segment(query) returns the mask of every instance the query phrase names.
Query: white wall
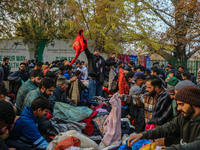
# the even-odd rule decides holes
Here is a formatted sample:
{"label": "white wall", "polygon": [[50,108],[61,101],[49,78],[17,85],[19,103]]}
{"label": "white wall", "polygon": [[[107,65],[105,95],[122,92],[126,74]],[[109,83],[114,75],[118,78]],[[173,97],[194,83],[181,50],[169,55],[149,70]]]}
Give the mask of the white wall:
{"label": "white wall", "polygon": [[[0,62],[1,64],[3,62],[3,58],[6,56],[10,58],[10,61],[11,71],[14,71],[18,70],[20,62],[24,61],[24,59],[28,59],[27,60],[36,58],[35,57],[35,53],[29,51],[29,47],[22,42],[22,39],[15,39],[11,40],[8,40],[0,41]],[[64,40],[57,40],[55,39],[45,47],[43,55],[43,62],[47,62],[45,61],[51,62],[55,60],[58,60],[66,58],[70,61],[74,58],[76,54],[73,48],[72,47],[74,40],[70,40],[67,42]],[[78,59],[82,61],[86,61],[87,63],[87,58],[84,52],[82,52],[79,57]],[[88,41],[88,47],[91,52],[92,52],[94,48],[92,45],[93,41],[89,40]],[[102,53],[101,56],[103,56],[106,60],[107,56],[107,55]]]}
{"label": "white wall", "polygon": [[23,44],[22,39],[14,39],[12,40],[8,40],[0,41],[0,63],[3,63],[3,58],[5,57],[9,57],[10,61],[10,64],[9,64],[11,68],[11,72],[12,71],[18,70],[19,66],[20,63],[24,61],[24,59],[30,59],[30,52],[28,51],[28,47]]}

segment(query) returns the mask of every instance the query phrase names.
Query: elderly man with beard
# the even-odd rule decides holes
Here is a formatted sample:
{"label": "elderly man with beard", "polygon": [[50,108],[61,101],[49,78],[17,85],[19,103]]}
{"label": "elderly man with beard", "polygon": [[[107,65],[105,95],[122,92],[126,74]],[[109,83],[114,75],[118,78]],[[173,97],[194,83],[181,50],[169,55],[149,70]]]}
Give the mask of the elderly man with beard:
{"label": "elderly man with beard", "polygon": [[175,99],[177,103],[177,110],[181,112],[181,115],[178,116],[171,121],[155,129],[146,131],[136,135],[130,137],[128,141],[128,145],[131,146],[136,142],[141,139],[155,139],[163,137],[178,135],[180,139],[180,143],[176,145],[171,145],[170,147],[166,147],[166,150],[199,150],[200,148],[200,98],[199,100],[200,94],[200,89],[198,86],[192,85],[187,85],[180,89],[177,94],[176,93]]}
{"label": "elderly man with beard", "polygon": [[146,89],[148,92],[148,93],[144,95],[144,99],[145,123],[147,124],[162,125],[171,119],[172,119],[173,115],[172,104],[169,93],[165,91],[165,90],[162,84],[162,80],[158,77],[153,75],[149,77],[146,82]]}
{"label": "elderly man with beard", "polygon": [[30,79],[29,79],[19,88],[16,99],[16,104],[18,111],[19,115],[23,109],[22,109],[24,101],[24,100],[26,96],[30,91],[35,90],[38,86],[39,88],[39,85],[44,76],[42,71],[40,70],[32,70],[30,74]]}

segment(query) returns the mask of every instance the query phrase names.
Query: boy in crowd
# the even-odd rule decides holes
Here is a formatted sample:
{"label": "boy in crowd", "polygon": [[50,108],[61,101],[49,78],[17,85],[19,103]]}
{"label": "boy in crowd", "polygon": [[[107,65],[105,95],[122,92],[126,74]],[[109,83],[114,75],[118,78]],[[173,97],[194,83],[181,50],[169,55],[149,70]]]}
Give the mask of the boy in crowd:
{"label": "boy in crowd", "polygon": [[31,145],[36,149],[47,149],[45,148],[49,145],[48,144],[44,138],[41,135],[37,127],[38,121],[38,119],[44,116],[49,108],[49,100],[46,98],[42,96],[38,96],[40,97],[35,98],[30,106],[25,107],[25,108],[22,113],[22,114],[16,122],[15,121],[14,127],[11,133],[10,139],[13,140],[19,141],[23,143],[25,143]]}

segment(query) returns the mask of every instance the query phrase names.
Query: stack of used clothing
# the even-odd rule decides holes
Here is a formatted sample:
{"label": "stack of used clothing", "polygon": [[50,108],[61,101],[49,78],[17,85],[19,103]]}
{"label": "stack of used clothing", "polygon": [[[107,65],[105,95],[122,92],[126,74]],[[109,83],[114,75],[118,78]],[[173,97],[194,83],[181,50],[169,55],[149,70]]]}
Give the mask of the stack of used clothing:
{"label": "stack of used clothing", "polygon": [[71,137],[70,140],[72,144],[70,145],[73,146],[74,146],[82,148],[90,148],[92,150],[100,150],[98,145],[92,140],[80,133],[73,130],[67,132],[61,133],[57,136],[55,138],[49,145],[47,148],[47,150],[55,150],[53,149],[57,146],[58,148],[60,144],[61,145],[65,142],[59,143],[64,140],[68,141],[66,144],[68,144],[69,143],[68,138]]}

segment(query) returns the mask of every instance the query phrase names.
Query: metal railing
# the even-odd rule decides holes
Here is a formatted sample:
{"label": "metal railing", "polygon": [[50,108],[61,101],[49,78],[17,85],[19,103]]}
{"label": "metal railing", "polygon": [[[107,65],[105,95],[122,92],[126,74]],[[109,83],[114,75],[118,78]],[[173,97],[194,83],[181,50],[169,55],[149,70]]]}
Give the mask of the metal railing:
{"label": "metal railing", "polygon": [[164,69],[168,64],[169,62],[173,67],[174,65],[175,69],[178,69],[179,66],[183,66],[185,71],[187,72],[194,73],[195,76],[197,76],[197,73],[200,67],[200,61],[189,61],[191,60],[186,61],[170,60],[171,61],[163,60],[150,60],[151,66],[153,66],[153,63],[158,62],[160,66]]}

